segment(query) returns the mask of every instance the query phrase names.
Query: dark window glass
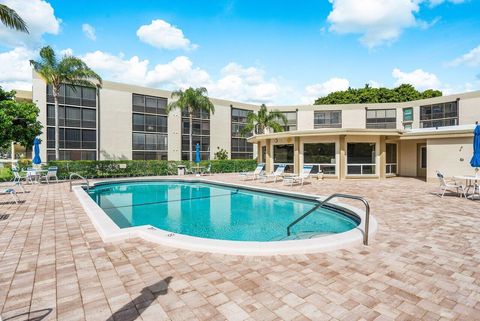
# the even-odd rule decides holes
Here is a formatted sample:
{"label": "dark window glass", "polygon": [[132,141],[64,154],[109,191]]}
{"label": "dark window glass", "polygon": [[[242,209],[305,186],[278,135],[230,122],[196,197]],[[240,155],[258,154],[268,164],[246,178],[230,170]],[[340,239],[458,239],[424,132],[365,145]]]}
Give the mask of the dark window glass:
{"label": "dark window glass", "polygon": [[397,145],[395,144],[386,144],[386,163],[397,163]]}
{"label": "dark window glass", "polygon": [[142,114],[133,114],[133,130],[136,131],[144,131],[145,129],[145,116]]}
{"label": "dark window glass", "polygon": [[145,148],[145,134],[143,133],[133,133],[133,149],[136,150],[144,150]]}
{"label": "dark window glass", "polygon": [[55,128],[51,127],[47,127],[47,148],[55,148]]}
{"label": "dark window glass", "polygon": [[284,125],[282,120],[280,120],[280,123],[283,127],[284,131],[293,131],[297,130],[297,112],[283,112],[287,119],[287,123],[288,124]]}
{"label": "dark window glass", "polygon": [[82,109],[82,127],[89,128],[96,128],[96,110],[83,108],[85,109]]}
{"label": "dark window glass", "polygon": [[253,158],[253,144],[247,142],[247,139],[251,134],[244,135],[242,131],[246,124],[248,115],[252,111],[235,108],[232,108],[231,115],[231,159],[244,159]]}
{"label": "dark window glass", "polygon": [[335,143],[315,143],[309,144],[305,143],[304,146],[304,163],[311,164],[335,164],[336,155],[335,150]]}
{"label": "dark window glass", "polygon": [[391,129],[396,128],[396,109],[369,109],[366,113],[366,128],[375,129]]}
{"label": "dark window glass", "polygon": [[94,130],[82,130],[82,148],[85,149],[95,149],[96,147],[96,131]]}
{"label": "dark window glass", "polygon": [[149,132],[155,132],[157,131],[156,120],[156,116],[152,115],[145,115],[145,130]]}
{"label": "dark window glass", "polygon": [[347,143],[347,164],[375,164],[375,143]]}
{"label": "dark window glass", "polygon": [[96,90],[95,88],[87,87],[82,87],[82,106],[91,107],[96,107]]}
{"label": "dark window glass", "polygon": [[287,145],[274,145],[274,163],[293,163],[294,161],[294,146],[293,144],[289,144]]}
{"label": "dark window glass", "polygon": [[413,121],[413,108],[409,107],[410,108],[403,108],[403,121]]}
{"label": "dark window glass", "polygon": [[317,128],[341,128],[342,126],[342,122],[341,111],[337,110],[331,110],[327,111],[315,111],[314,114],[314,127]]}
{"label": "dark window glass", "polygon": [[47,105],[47,125],[51,126],[55,126],[55,106],[53,105]]}
{"label": "dark window glass", "polygon": [[420,125],[422,128],[435,127],[453,126],[458,125],[458,119],[459,115],[458,110],[458,105],[457,100],[453,102],[449,102],[437,104],[432,105],[420,106]]}
{"label": "dark window glass", "polygon": [[65,107],[65,126],[70,127],[80,127],[81,125],[81,110],[80,108],[72,107]]}

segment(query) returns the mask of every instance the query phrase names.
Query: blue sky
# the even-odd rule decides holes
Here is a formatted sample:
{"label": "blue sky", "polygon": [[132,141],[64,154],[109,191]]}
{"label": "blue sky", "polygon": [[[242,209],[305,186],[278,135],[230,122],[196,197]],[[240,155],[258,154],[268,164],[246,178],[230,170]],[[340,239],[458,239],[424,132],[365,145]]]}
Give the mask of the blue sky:
{"label": "blue sky", "polygon": [[207,86],[212,96],[248,102],[275,104],[310,103],[316,98],[331,91],[369,84],[390,87],[405,82],[411,83],[420,89],[435,88],[451,93],[480,89],[480,0],[365,0],[269,1],[234,0],[216,1],[87,1],[33,0],[0,0],[18,11],[31,26],[31,35],[27,37],[0,27],[0,85],[5,87],[24,88],[30,86],[28,63],[42,45],[50,44],[59,52],[80,56],[106,79],[168,89],[190,86]]}

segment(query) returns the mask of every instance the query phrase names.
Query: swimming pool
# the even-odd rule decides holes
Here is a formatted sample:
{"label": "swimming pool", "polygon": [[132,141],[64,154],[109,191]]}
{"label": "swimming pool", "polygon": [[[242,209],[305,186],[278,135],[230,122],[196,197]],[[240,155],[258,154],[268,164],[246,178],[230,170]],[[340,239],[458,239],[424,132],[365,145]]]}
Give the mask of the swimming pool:
{"label": "swimming pool", "polygon": [[[86,213],[104,242],[124,241],[130,238],[139,238],[165,246],[174,247],[194,251],[240,255],[283,255],[324,252],[363,244],[365,233],[366,212],[351,205],[334,201],[329,202],[329,206],[313,213],[292,228],[290,237],[287,236],[287,226],[298,217],[308,211],[323,198],[321,196],[253,186],[214,181],[201,178],[147,178],[115,179],[91,183],[89,192],[82,186],[74,186],[73,190]],[[378,224],[371,214],[368,234],[371,239],[375,236]]]}
{"label": "swimming pool", "polygon": [[331,208],[320,208],[296,225],[291,236],[287,238],[287,226],[293,221],[313,208],[318,203],[311,200],[243,189],[202,182],[166,181],[114,183],[97,186],[89,191],[91,197],[120,228],[125,228],[148,225],[170,232],[203,238],[236,241],[248,241],[265,242],[314,237],[345,232],[358,226],[361,220],[354,215]]}

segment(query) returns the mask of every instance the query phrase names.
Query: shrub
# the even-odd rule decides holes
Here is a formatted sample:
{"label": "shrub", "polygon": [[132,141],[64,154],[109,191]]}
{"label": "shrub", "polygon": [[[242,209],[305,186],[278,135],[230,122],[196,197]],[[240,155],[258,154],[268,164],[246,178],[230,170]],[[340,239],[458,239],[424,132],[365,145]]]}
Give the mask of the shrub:
{"label": "shrub", "polygon": [[[62,179],[69,178],[70,173],[77,173],[82,176],[88,178],[124,177],[177,175],[177,165],[184,165],[189,169],[191,166],[188,161],[163,161],[151,160],[147,161],[139,160],[120,160],[112,161],[108,160],[98,161],[83,161],[49,161],[48,166],[58,166],[58,177]],[[225,173],[245,171],[251,171],[255,169],[256,165],[256,160],[252,159],[246,160],[215,160],[203,161],[199,164],[206,167],[211,164],[211,173]]]}

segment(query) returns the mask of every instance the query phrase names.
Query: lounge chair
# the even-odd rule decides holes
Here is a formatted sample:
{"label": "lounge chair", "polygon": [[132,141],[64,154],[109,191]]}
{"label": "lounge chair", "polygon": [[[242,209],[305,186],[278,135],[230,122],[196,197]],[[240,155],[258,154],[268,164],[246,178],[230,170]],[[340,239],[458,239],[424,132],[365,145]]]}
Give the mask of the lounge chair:
{"label": "lounge chair", "polygon": [[19,203],[19,199],[17,195],[15,190],[11,188],[6,188],[8,189],[4,189],[0,190],[0,195],[10,195],[15,203],[17,204]]}
{"label": "lounge chair", "polygon": [[256,179],[262,174],[265,163],[259,163],[256,168],[253,172],[241,172],[240,175],[243,179],[244,180],[251,178],[254,180]]}
{"label": "lounge chair", "polygon": [[293,186],[293,184],[298,183],[300,183],[302,187],[303,186],[306,179],[310,178],[310,174],[313,168],[313,165],[304,165],[301,173],[297,176],[287,176],[283,178],[283,184]]}
{"label": "lounge chair", "polygon": [[277,179],[283,176],[286,166],[285,164],[279,164],[277,168],[273,173],[260,175],[260,180],[264,183],[266,183],[269,179],[273,179],[273,182],[276,183]]}
{"label": "lounge chair", "polygon": [[58,167],[54,166],[50,167],[49,166],[47,173],[41,177],[41,179],[45,179],[48,185],[50,181],[50,179],[55,179],[57,184],[58,182],[58,176],[57,178]]}
{"label": "lounge chair", "polygon": [[17,167],[12,166],[12,169],[11,169],[14,176],[13,182],[16,183],[21,181],[22,180],[27,181],[27,176],[25,175],[20,175],[20,174]]}
{"label": "lounge chair", "polygon": [[440,189],[438,195],[443,198],[444,194],[448,191],[457,193],[459,197],[462,197],[462,194],[466,199],[466,194],[465,187],[462,185],[457,184],[454,180],[446,180],[444,176],[441,172],[437,171],[436,172],[437,178],[439,179],[440,185]]}

